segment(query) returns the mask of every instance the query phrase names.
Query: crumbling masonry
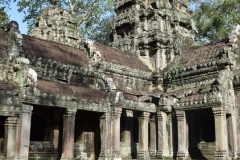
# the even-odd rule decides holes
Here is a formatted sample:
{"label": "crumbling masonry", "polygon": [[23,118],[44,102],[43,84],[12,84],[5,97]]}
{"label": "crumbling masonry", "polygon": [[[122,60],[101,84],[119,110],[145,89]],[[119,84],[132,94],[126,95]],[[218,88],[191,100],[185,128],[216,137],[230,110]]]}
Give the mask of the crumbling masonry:
{"label": "crumbling masonry", "polygon": [[240,25],[234,27],[229,37],[219,42],[196,47],[194,40],[195,28],[194,23],[191,19],[191,13],[188,0],[115,0],[115,8],[117,15],[114,21],[111,47],[102,45],[82,38],[74,17],[65,10],[55,6],[49,7],[44,9],[40,18],[36,20],[35,25],[29,36],[20,34],[17,23],[13,21],[0,27],[0,159],[43,160],[70,160],[77,159],[82,160],[161,159],[210,159],[223,160],[240,158],[240,110]]}

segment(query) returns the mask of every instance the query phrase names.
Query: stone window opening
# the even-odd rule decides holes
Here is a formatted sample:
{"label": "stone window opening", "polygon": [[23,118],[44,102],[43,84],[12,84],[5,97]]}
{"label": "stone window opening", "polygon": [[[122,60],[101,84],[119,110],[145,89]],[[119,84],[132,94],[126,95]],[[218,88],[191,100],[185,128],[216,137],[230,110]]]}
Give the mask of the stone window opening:
{"label": "stone window opening", "polygon": [[36,22],[35,25],[35,27],[39,27],[39,22]]}

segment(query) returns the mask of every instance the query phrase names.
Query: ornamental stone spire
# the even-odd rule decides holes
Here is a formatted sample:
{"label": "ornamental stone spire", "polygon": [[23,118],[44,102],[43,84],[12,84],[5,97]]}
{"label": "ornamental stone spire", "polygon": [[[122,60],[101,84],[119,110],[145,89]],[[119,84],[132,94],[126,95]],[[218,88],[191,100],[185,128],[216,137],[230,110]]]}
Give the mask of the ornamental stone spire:
{"label": "ornamental stone spire", "polygon": [[140,59],[154,71],[162,70],[171,62],[175,59],[175,56],[180,54],[183,52],[183,48],[186,49],[190,47],[194,42],[194,34],[196,29],[193,20],[191,19],[191,15],[190,4],[189,0],[152,0],[154,1],[146,0],[115,0],[115,10],[117,15],[113,23],[113,41],[111,45],[116,48],[129,53],[138,55]]}
{"label": "ornamental stone spire", "polygon": [[82,40],[80,33],[81,33],[81,29],[80,28],[76,22],[76,17],[69,13],[68,11],[54,5],[59,1],[57,0],[53,0],[52,3],[54,6],[48,7],[42,10],[42,12],[40,16],[35,22],[35,28],[30,32],[30,36],[50,41],[52,41],[63,44],[78,48]]}

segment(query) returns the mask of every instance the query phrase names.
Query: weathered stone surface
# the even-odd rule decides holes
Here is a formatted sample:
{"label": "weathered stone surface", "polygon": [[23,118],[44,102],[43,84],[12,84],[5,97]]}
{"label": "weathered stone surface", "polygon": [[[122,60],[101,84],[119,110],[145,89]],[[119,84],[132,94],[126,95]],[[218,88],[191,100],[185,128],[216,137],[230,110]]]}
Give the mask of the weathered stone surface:
{"label": "weathered stone surface", "polygon": [[31,33],[32,37],[20,34],[17,22],[13,21],[0,27],[0,115],[5,117],[0,117],[0,157],[4,159],[75,159],[98,160],[146,159],[238,159],[240,155],[240,140],[237,135],[240,130],[239,116],[240,88],[240,76],[239,53],[240,38],[239,25],[235,26],[228,39],[202,46],[194,47],[194,34],[196,29],[190,15],[189,1],[167,0],[157,1],[115,0],[115,8],[117,15],[113,24],[113,40],[111,47],[102,45],[89,40],[84,40],[80,35],[80,29],[77,25],[74,16],[59,7],[54,6],[44,9],[41,16],[36,20],[35,27]]}

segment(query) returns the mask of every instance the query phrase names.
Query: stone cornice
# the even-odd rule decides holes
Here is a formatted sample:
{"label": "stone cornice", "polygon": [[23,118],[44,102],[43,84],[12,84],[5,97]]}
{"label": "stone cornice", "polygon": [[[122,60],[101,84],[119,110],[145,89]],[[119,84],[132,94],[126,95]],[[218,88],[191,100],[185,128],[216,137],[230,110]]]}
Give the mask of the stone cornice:
{"label": "stone cornice", "polygon": [[123,108],[124,108],[132,110],[144,111],[149,112],[156,112],[156,108],[155,104],[152,103],[138,102],[133,101],[129,100],[124,100],[122,106],[123,104]]}
{"label": "stone cornice", "polygon": [[101,112],[106,112],[110,106],[110,103],[106,102],[105,103],[101,102],[97,102],[85,99],[77,100],[73,100],[69,98],[71,97],[62,97],[55,95],[57,96],[49,95],[45,94],[45,95],[38,96],[36,99],[36,103],[34,103],[38,105],[53,106],[57,106],[63,108],[73,108],[83,110]]}
{"label": "stone cornice", "polygon": [[190,104],[192,105],[186,104],[187,105],[182,104],[178,106],[178,105],[174,107],[176,110],[186,110],[201,109],[216,107],[220,107],[221,106],[221,102],[219,101],[215,101],[217,102],[211,102],[200,104]]}
{"label": "stone cornice", "polygon": [[5,105],[0,104],[0,115],[3,116],[18,115],[20,114],[21,110],[19,106],[15,106]]}

